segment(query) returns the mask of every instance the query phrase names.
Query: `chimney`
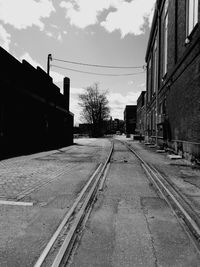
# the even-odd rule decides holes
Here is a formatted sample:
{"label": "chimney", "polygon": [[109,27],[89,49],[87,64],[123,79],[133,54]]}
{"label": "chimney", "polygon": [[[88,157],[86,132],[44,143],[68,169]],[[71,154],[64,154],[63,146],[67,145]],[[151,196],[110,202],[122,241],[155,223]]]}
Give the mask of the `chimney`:
{"label": "chimney", "polygon": [[70,79],[67,77],[65,77],[63,81],[63,91],[66,102],[66,108],[69,112],[69,104],[70,100],[69,102],[70,92]]}

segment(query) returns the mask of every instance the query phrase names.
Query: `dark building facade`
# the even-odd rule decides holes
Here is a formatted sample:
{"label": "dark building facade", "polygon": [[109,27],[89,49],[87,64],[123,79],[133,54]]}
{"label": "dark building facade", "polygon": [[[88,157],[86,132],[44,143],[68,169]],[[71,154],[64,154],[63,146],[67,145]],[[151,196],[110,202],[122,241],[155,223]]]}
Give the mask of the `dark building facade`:
{"label": "dark building facade", "polygon": [[111,116],[110,120],[108,120],[104,122],[105,124],[106,134],[116,134],[116,132],[118,132],[123,133],[124,131],[124,121],[116,118],[113,120]]}
{"label": "dark building facade", "polygon": [[69,110],[69,91],[70,81],[68,78],[64,78],[64,89],[65,95],[61,94],[59,88],[53,84],[52,79],[40,68],[35,69],[27,62],[25,60],[21,63],[2,48],[0,46],[0,57],[1,61],[0,70],[1,75],[0,76],[0,157],[3,157],[25,153],[29,153],[56,148],[72,144],[73,142],[73,115]]}
{"label": "dark building facade", "polygon": [[137,100],[137,123],[136,127],[137,133],[143,136],[145,136],[146,124],[146,91],[142,91],[138,99]]}
{"label": "dark building facade", "polygon": [[80,134],[91,136],[92,136],[92,125],[88,123],[82,123],[84,124],[79,124],[79,130]]}
{"label": "dark building facade", "polygon": [[135,105],[126,105],[124,112],[124,124],[125,132],[127,135],[132,134],[134,134],[136,129],[137,113],[137,106]]}
{"label": "dark building facade", "polygon": [[153,142],[170,147],[180,154],[190,158],[200,158],[200,24],[200,0],[186,0],[182,1],[174,0],[157,0],[146,56],[147,70],[147,101],[146,108],[147,138]]}

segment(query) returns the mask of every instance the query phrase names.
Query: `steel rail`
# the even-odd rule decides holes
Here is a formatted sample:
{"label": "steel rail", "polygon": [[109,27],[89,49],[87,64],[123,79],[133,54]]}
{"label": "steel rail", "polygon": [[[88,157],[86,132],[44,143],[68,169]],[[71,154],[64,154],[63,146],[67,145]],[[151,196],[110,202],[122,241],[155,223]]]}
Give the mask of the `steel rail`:
{"label": "steel rail", "polygon": [[[51,267],[59,267],[65,255],[68,248],[72,247],[71,242],[74,238],[74,236],[76,233],[77,229],[85,216],[87,215],[86,212],[85,212],[88,206],[91,201],[91,199],[95,197],[98,189],[99,183],[100,185],[101,180],[100,180],[105,171],[112,154],[114,146],[113,141],[112,144],[111,149],[108,156],[108,157],[96,179],[86,198],[81,208],[76,217],[74,222],[61,247]],[[68,251],[67,260],[65,257],[65,261],[67,261],[70,255]]]}
{"label": "steel rail", "polygon": [[[59,236],[62,230],[66,224],[67,224],[74,213],[80,202],[83,198],[91,184],[93,184],[92,186],[93,192],[99,183],[101,177],[105,170],[107,165],[110,160],[113,150],[114,146],[113,142],[112,142],[110,151],[105,163],[100,163],[99,165],[84,187],[72,206],[65,216],[64,218],[51,238],[35,264],[34,267],[41,267],[45,261],[48,256],[49,253]],[[64,245],[62,245],[56,257],[52,266],[59,266],[60,262],[58,261],[62,261],[62,259],[67,250],[63,250]],[[77,228],[78,224],[77,224],[75,228],[73,224],[72,226],[64,241],[66,247],[66,245],[68,239],[68,245],[67,247],[69,247],[72,238]],[[91,195],[92,190],[91,189],[89,193],[86,197],[86,199],[88,199],[89,194],[91,199],[92,193]],[[79,221],[81,220],[83,216],[78,215]],[[81,207],[85,207],[85,200],[83,206]],[[70,234],[71,238],[68,238]],[[81,212],[79,210],[78,214]],[[76,218],[75,221],[77,222]]]}
{"label": "steel rail", "polygon": [[[174,188],[172,184],[167,181],[159,172],[159,171],[149,164],[135,151],[126,143],[125,144],[128,148],[140,161],[142,166],[149,176],[156,187],[164,198],[174,211],[177,217],[179,218],[181,214],[177,215],[176,213],[177,213],[172,206],[173,205],[177,208],[182,215],[182,218],[186,225],[189,231],[191,232],[190,237],[192,233],[192,237],[195,238],[195,246],[200,254],[199,239],[200,241],[200,224],[198,215],[193,211],[195,210],[191,210],[190,211],[191,207],[187,202],[180,192],[178,192],[176,188]],[[169,202],[169,197],[170,199],[173,204],[170,203]],[[198,247],[196,243],[196,242],[198,242]]]}
{"label": "steel rail", "polygon": [[100,169],[100,168],[102,165],[103,164],[99,164],[99,165],[87,183],[84,187],[80,194],[75,201],[70,209],[67,213],[59,226],[53,235],[48,243],[40,256],[34,266],[35,267],[40,267],[44,261],[53,245],[55,242],[64,226],[67,222],[73,213],[78,204],[82,198],[83,196],[90,184],[93,180]]}

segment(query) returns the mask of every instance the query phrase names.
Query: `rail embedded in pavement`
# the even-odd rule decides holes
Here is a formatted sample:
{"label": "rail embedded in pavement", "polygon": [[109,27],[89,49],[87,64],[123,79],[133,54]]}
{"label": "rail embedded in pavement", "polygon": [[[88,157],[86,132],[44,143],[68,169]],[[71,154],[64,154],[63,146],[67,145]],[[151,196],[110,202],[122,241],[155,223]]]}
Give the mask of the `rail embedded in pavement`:
{"label": "rail embedded in pavement", "polygon": [[[63,261],[67,262],[69,258],[74,244],[76,240],[78,229],[80,228],[81,224],[85,217],[87,217],[91,207],[93,203],[99,188],[103,189],[102,188],[105,177],[104,173],[107,171],[107,167],[111,157],[113,151],[114,145],[112,141],[110,152],[104,164],[100,163],[99,165],[84,187],[72,206],[65,216],[61,223],[46,246],[42,253],[33,267],[50,266],[55,267],[60,266]],[[58,246],[59,248],[54,249]],[[54,245],[57,243],[58,245]]]}
{"label": "rail embedded in pavement", "polygon": [[120,141],[125,144],[130,151],[138,158],[141,163],[141,165],[153,183],[159,191],[173,211],[180,223],[186,231],[186,232],[192,240],[198,253],[200,254],[200,219],[198,215],[194,210],[187,199],[176,187],[172,182],[167,180],[157,169],[147,162],[126,142]]}

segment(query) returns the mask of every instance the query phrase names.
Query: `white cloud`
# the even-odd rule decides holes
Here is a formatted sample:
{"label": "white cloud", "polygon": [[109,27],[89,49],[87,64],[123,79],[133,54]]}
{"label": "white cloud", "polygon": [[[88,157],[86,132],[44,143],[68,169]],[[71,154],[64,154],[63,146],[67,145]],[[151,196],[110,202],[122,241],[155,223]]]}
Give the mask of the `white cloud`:
{"label": "white cloud", "polygon": [[[137,100],[141,92],[142,91],[134,93],[135,92],[129,92],[125,95],[123,95],[120,93],[109,93],[108,95],[109,105],[111,109],[111,111],[110,115],[114,118],[124,119],[123,118],[123,113],[126,105],[135,105],[137,104]],[[75,117],[75,122],[77,123],[81,122],[80,119],[81,108],[80,107],[78,104],[78,94],[85,92],[83,88],[70,88],[70,111],[74,113]]]}
{"label": "white cloud", "polygon": [[57,37],[58,41],[62,42],[63,38],[62,40],[62,36],[60,32],[58,35],[58,39]]}
{"label": "white cloud", "polygon": [[147,89],[146,88],[146,83],[141,83],[143,84],[139,84],[139,88],[141,88],[143,90]]}
{"label": "white cloud", "polygon": [[71,0],[70,2],[62,1],[60,4],[61,7],[66,9],[66,17],[70,19],[70,23],[82,29],[90,25],[95,25],[98,21],[98,16],[105,10],[107,10],[112,7],[116,9],[108,14],[105,21],[101,22],[101,26],[103,26],[108,32],[112,32],[116,30],[120,30],[122,37],[128,34],[132,34],[139,35],[145,32],[143,27],[146,19],[151,20],[152,18],[154,4],[156,0],[132,0],[131,2],[127,2],[123,0]]}
{"label": "white cloud", "polygon": [[139,92],[129,92],[125,95],[123,95],[120,93],[110,93],[108,96],[109,103],[111,110],[111,115],[114,119],[115,118],[123,119],[123,113],[126,105],[135,105],[137,104],[137,100],[141,92],[141,91]]}
{"label": "white cloud", "polygon": [[103,10],[108,9],[112,6],[114,7],[115,6],[119,4],[122,0],[75,0],[71,2],[62,1],[60,4],[61,7],[66,9],[66,17],[70,19],[71,24],[72,24],[80,28],[84,28],[90,25],[96,24],[97,22],[97,17]]}
{"label": "white cloud", "polygon": [[53,37],[53,33],[49,32],[50,31],[46,31],[46,35],[50,37]]}
{"label": "white cloud", "polygon": [[57,41],[62,42],[63,40],[62,34],[60,32],[54,33],[50,31],[45,31],[46,35],[51,38],[55,39]]}
{"label": "white cloud", "polygon": [[[25,52],[20,58],[21,62],[24,59],[30,63],[33,67],[37,68],[37,66],[40,66],[38,67],[43,68],[40,63],[39,63],[32,58],[29,53]],[[64,75],[61,74],[57,72],[50,70],[50,75],[53,79],[53,82],[57,83],[62,82],[63,82]]]}
{"label": "white cloud", "polygon": [[132,81],[128,81],[128,85],[133,85],[135,83]]}
{"label": "white cloud", "polygon": [[7,32],[3,26],[1,24],[0,26],[0,44],[5,50],[9,51],[10,39],[11,35],[8,33]]}
{"label": "white cloud", "polygon": [[21,56],[20,57],[21,62],[23,59],[29,62],[32,66],[36,68],[38,66],[42,68],[42,66],[29,55],[30,54],[26,52]]}
{"label": "white cloud", "polygon": [[52,28],[58,29],[58,26],[54,24],[51,24]]}
{"label": "white cloud", "polygon": [[70,90],[70,94],[76,95],[81,94],[85,91],[84,88],[71,88]]}
{"label": "white cloud", "polygon": [[116,30],[120,30],[121,34],[122,38],[123,37],[128,34],[130,34],[139,35],[144,33],[144,31],[143,27],[146,19],[152,18],[153,9],[155,1],[155,0],[134,0],[131,2],[124,2],[118,7],[117,11],[109,13],[105,21],[101,22],[101,24],[108,32],[112,32]]}
{"label": "white cloud", "polygon": [[50,76],[53,78],[53,82],[57,83],[62,82],[63,82],[64,77],[65,76],[57,72],[50,70]]}
{"label": "white cloud", "polygon": [[35,25],[40,28],[41,31],[44,27],[44,23],[40,20],[43,18],[49,17],[51,13],[55,11],[55,10],[50,0],[42,0],[38,1],[32,0],[0,0],[0,20],[2,20],[5,24],[9,24],[16,28],[17,29],[25,29],[34,25]]}
{"label": "white cloud", "polygon": [[78,94],[85,92],[83,88],[75,88],[71,87],[70,90],[70,110],[73,114],[74,112],[74,118],[75,124],[79,123],[81,122],[80,118],[81,108],[78,103]]}

